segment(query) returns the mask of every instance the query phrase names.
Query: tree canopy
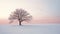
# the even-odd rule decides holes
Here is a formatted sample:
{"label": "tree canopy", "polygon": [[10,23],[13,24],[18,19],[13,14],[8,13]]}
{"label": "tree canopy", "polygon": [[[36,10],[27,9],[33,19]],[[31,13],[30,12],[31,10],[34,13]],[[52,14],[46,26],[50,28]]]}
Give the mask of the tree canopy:
{"label": "tree canopy", "polygon": [[21,22],[26,21],[26,22],[31,20],[32,18],[32,17],[26,10],[22,9],[17,9],[13,12],[11,12],[9,19],[11,22],[10,23],[14,22],[12,21],[14,20],[18,20],[20,24],[18,25],[21,25]]}

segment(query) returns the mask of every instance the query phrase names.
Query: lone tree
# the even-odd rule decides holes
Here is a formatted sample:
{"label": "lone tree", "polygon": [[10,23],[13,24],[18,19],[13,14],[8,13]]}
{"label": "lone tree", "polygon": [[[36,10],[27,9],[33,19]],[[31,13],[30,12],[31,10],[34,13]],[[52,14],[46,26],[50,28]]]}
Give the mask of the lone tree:
{"label": "lone tree", "polygon": [[32,18],[32,16],[26,11],[22,9],[16,9],[15,11],[11,13],[9,17],[10,23],[14,22],[12,21],[14,20],[18,20],[19,22],[19,24],[20,26],[23,21],[30,21]]}

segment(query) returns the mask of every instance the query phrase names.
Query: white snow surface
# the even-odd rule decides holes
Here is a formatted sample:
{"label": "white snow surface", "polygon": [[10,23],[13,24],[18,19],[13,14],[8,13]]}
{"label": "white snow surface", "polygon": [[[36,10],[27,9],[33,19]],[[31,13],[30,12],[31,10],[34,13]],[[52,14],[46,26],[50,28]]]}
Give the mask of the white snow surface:
{"label": "white snow surface", "polygon": [[23,26],[15,25],[0,25],[0,34],[60,34],[60,25],[21,25]]}

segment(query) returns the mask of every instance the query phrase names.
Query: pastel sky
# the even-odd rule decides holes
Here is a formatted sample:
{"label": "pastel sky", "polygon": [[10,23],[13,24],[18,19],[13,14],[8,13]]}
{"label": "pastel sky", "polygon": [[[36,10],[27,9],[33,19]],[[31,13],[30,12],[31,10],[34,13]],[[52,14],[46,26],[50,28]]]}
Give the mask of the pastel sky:
{"label": "pastel sky", "polygon": [[38,24],[41,23],[39,24],[43,23],[42,24],[52,23],[56,24],[54,23],[59,24],[60,22],[60,0],[0,0],[0,24],[8,24],[9,21],[8,20],[9,14],[17,8],[22,8],[26,10],[28,12],[33,16],[33,18],[31,22],[31,23],[36,24],[34,23]]}

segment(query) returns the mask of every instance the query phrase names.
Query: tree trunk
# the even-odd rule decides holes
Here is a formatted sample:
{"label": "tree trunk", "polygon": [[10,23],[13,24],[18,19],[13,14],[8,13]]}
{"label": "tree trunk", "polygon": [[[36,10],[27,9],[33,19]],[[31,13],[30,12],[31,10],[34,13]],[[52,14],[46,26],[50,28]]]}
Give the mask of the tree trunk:
{"label": "tree trunk", "polygon": [[19,19],[19,25],[21,25],[21,21]]}

